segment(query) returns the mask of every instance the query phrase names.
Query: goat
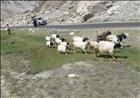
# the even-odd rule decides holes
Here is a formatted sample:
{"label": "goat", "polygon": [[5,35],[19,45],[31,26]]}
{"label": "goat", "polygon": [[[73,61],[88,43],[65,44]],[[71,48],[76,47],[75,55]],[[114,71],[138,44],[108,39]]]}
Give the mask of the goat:
{"label": "goat", "polygon": [[61,37],[57,34],[52,34],[51,37],[52,39],[59,38]]}
{"label": "goat", "polygon": [[105,32],[97,32],[96,34],[97,40],[98,42],[104,40],[106,40],[106,37],[109,35],[111,35],[111,32],[109,31]]}
{"label": "goat", "polygon": [[64,41],[65,42],[61,42],[58,46],[57,51],[58,51],[62,53],[66,53],[67,55],[67,51],[69,48],[69,43]]}
{"label": "goat", "polygon": [[[84,38],[84,39],[81,40],[83,41],[74,41],[73,43],[74,49],[77,48],[78,48],[82,49],[84,53],[86,53],[86,49],[87,47],[90,43],[89,44],[89,39],[88,38]],[[76,51],[75,50],[75,52],[76,52]]]}
{"label": "goat", "polygon": [[120,45],[118,44],[112,43],[114,42],[104,41],[99,41],[101,42],[94,41],[90,41],[90,45],[94,47],[95,55],[96,58],[97,56],[97,52],[104,53],[106,53],[108,56],[110,54],[112,56],[113,60],[115,59],[114,54],[114,49],[120,47]]}
{"label": "goat", "polygon": [[[115,35],[108,35],[106,38],[107,41],[111,41],[115,43],[115,44],[119,44],[120,42],[121,46],[123,44],[121,43],[124,39],[128,38],[129,35],[126,33],[121,33],[123,34]],[[122,48],[124,47],[120,47]]]}
{"label": "goat", "polygon": [[55,38],[55,43],[58,45],[65,41],[65,39],[63,38]]}
{"label": "goat", "polygon": [[46,45],[50,48],[54,47],[54,41],[50,41],[50,40],[46,42]]}
{"label": "goat", "polygon": [[120,42],[124,41],[122,40],[125,39],[129,37],[129,34],[125,33],[124,33],[117,35],[118,41]]}
{"label": "goat", "polygon": [[81,37],[75,36],[71,39],[75,42],[80,42],[78,41],[82,42],[84,40],[90,40],[86,37]]}
{"label": "goat", "polygon": [[48,36],[47,36],[45,37],[46,41],[48,41],[52,38]]}

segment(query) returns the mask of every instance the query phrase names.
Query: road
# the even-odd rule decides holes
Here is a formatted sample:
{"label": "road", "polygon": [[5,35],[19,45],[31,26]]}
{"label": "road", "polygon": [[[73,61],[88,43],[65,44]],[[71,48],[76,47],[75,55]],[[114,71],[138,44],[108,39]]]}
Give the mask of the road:
{"label": "road", "polygon": [[[106,28],[140,28],[140,22],[124,22],[126,23],[122,22],[124,23],[93,23],[89,24],[91,23],[83,24],[49,24],[45,26],[39,26],[36,28],[43,28],[58,29],[91,29]],[[32,25],[28,26],[12,26],[11,28],[15,29],[26,28],[34,28],[34,26],[30,26]],[[2,27],[0,28],[4,28],[6,27]]]}

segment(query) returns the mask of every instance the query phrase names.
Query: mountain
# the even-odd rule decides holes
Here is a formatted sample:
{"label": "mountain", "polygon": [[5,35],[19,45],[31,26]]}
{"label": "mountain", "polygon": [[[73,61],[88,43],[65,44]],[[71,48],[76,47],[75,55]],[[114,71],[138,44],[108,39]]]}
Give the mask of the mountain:
{"label": "mountain", "polygon": [[58,1],[33,1],[27,0],[25,1],[1,1],[1,25],[6,25],[4,24],[8,23],[12,25],[22,25],[31,24],[32,22],[32,17],[39,16],[43,17],[43,18],[47,19],[48,23],[58,23],[56,24],[65,23],[85,23],[104,22],[111,22],[130,21],[140,21],[140,2],[138,1],[113,1],[115,0],[109,1],[65,1],[66,0]]}
{"label": "mountain", "polygon": [[1,18],[2,20],[5,19],[9,18],[15,15],[16,14],[21,14],[26,13],[33,10],[35,7],[38,7],[38,3],[35,1],[1,1]]}

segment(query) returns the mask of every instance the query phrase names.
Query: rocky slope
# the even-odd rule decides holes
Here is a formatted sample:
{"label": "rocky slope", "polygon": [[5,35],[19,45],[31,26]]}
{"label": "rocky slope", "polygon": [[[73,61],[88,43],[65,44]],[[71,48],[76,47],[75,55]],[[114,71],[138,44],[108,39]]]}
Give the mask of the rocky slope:
{"label": "rocky slope", "polygon": [[[139,15],[140,17],[140,2],[138,1],[2,1],[1,4],[2,4],[1,8],[2,16],[1,14],[2,20],[2,25],[4,25],[7,23],[11,24],[12,25],[22,25],[31,24],[32,22],[32,17],[36,16],[40,16],[43,17],[48,20],[49,23],[84,23],[103,22],[110,22],[115,21],[113,22],[126,21],[138,21],[140,20]],[[8,6],[8,7],[6,6],[7,4]]]}
{"label": "rocky slope", "polygon": [[35,1],[30,2],[32,1],[28,2],[30,1],[1,1],[1,5],[2,3],[1,8],[1,15],[2,13],[1,18],[2,20],[5,19],[9,18],[17,14],[21,14],[26,13],[33,10],[35,7],[38,7],[38,3]]}

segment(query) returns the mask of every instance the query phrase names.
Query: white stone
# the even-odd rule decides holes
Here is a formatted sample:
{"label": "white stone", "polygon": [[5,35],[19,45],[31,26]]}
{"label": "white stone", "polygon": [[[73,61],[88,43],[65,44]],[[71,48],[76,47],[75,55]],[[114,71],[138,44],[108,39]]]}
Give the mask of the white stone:
{"label": "white stone", "polygon": [[70,78],[74,78],[79,77],[75,74],[68,74],[69,79]]}
{"label": "white stone", "polygon": [[70,32],[70,35],[74,35],[76,33],[74,32]]}

